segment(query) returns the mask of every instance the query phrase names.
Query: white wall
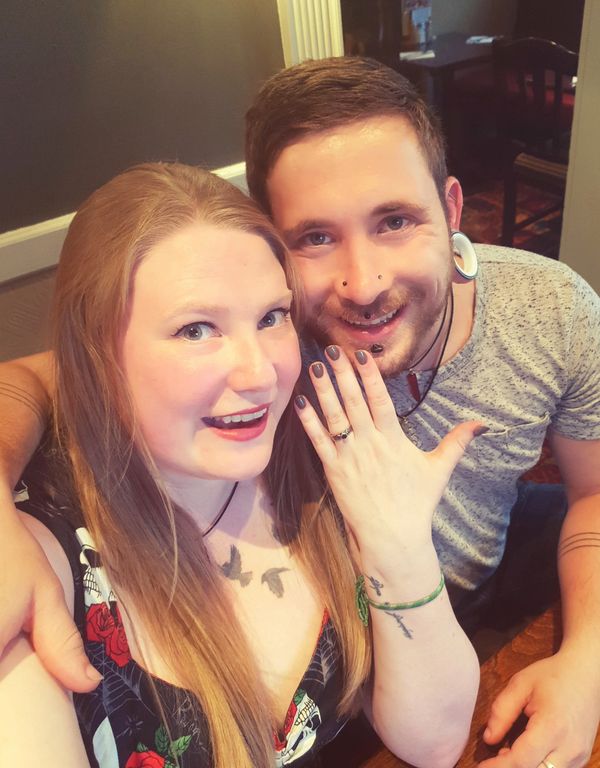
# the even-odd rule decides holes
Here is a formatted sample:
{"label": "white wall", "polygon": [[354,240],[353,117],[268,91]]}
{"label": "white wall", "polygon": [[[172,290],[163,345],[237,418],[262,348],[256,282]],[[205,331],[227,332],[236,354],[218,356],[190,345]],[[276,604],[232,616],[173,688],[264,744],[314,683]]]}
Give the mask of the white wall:
{"label": "white wall", "polygon": [[584,15],[569,165],[560,255],[560,260],[566,262],[578,272],[600,293],[600,155],[598,125],[600,121],[600,0],[586,0]]}

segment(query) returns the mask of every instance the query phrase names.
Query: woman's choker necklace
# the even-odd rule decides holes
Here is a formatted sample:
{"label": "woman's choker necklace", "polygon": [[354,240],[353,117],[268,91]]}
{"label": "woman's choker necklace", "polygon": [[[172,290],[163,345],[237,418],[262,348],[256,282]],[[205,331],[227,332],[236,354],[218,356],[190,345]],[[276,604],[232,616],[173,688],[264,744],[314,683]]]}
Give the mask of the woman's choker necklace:
{"label": "woman's choker necklace", "polygon": [[202,533],[202,537],[205,537],[212,532],[212,531],[217,525],[223,517],[229,506],[231,502],[239,484],[239,481],[236,481],[233,486],[232,490],[218,513],[212,522],[207,529],[207,530]]}
{"label": "woman's choker necklace", "polygon": [[[449,299],[446,303],[442,320],[434,339],[432,343],[423,355],[415,362],[411,366],[407,374],[407,381],[410,393],[416,401],[415,405],[410,409],[403,413],[396,412],[399,419],[404,419],[413,413],[423,402],[427,396],[432,386],[442,362],[447,346],[453,322],[454,308],[454,299],[452,290],[451,289]],[[445,324],[446,319],[448,312],[448,304],[450,304],[450,315],[447,329],[444,341],[437,362],[433,369],[431,377],[422,395],[420,391],[416,374],[414,369],[431,351],[439,339]]]}

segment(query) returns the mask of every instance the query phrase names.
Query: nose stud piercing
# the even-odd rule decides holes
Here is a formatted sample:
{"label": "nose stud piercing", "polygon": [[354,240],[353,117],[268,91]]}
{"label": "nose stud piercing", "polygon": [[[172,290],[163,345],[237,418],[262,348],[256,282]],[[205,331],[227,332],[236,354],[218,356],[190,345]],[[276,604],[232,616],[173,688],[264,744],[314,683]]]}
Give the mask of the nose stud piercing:
{"label": "nose stud piercing", "polygon": [[[348,285],[347,279],[342,281],[342,286],[345,287]],[[383,276],[382,274],[378,274],[377,277],[378,280],[382,280]]]}

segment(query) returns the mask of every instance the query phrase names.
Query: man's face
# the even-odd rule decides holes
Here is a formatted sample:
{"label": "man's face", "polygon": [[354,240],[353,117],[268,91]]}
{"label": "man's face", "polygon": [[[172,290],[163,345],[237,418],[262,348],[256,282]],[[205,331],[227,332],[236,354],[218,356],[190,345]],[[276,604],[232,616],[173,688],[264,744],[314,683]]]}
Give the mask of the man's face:
{"label": "man's face", "polygon": [[310,330],[321,344],[338,343],[349,353],[380,343],[384,351],[377,358],[383,374],[406,369],[430,346],[441,319],[451,286],[452,268],[449,228],[458,228],[462,200],[458,181],[450,179],[446,189],[447,217],[412,127],[403,118],[384,116],[354,123],[310,136],[284,149],[268,177],[267,185],[274,222],[283,234],[304,285]]}

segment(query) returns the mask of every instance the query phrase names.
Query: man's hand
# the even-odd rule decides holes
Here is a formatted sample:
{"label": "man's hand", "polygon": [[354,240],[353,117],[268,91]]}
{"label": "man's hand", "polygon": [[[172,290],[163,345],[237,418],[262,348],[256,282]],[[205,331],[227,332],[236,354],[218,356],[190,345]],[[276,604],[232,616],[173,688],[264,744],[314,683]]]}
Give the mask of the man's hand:
{"label": "man's hand", "polygon": [[[52,569],[40,545],[14,512],[3,516],[3,527],[0,539],[0,656],[10,641],[23,630],[31,633],[31,640],[37,654],[49,672],[64,686],[73,691],[86,692],[94,689],[102,678],[89,662],[84,652],[80,635],[67,608],[61,583]],[[6,506],[7,500],[3,494],[2,503]]]}
{"label": "man's hand", "polygon": [[480,763],[480,768],[537,768],[546,760],[557,768],[579,768],[587,764],[594,744],[600,718],[600,697],[597,660],[587,663],[581,656],[561,650],[552,657],[538,661],[514,675],[510,682],[493,703],[484,738],[488,744],[495,744],[501,741],[522,712],[528,717],[528,726],[509,748],[502,749],[496,757]]}

